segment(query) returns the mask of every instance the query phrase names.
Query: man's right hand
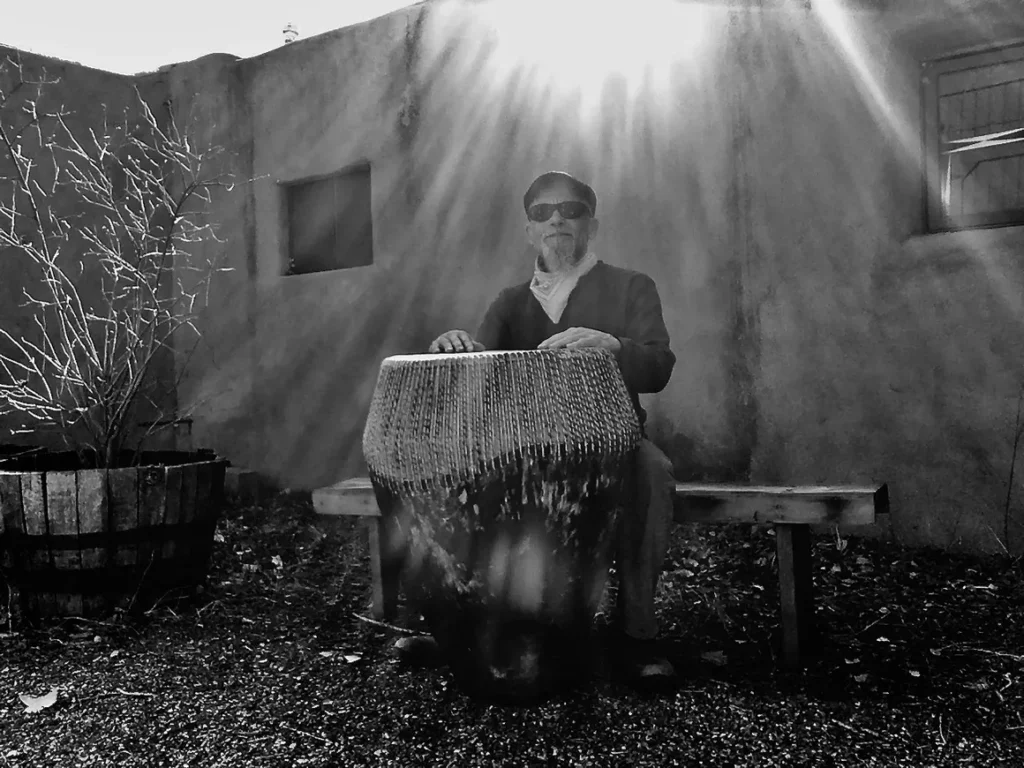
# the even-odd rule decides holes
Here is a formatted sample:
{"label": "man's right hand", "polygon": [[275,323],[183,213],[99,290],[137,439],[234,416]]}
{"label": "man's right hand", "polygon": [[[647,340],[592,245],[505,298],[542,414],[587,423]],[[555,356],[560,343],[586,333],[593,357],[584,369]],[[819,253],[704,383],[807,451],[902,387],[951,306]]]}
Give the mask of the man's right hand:
{"label": "man's right hand", "polygon": [[472,339],[468,333],[462,330],[452,330],[443,334],[433,341],[428,349],[428,353],[444,353],[477,352],[485,351],[485,347]]}

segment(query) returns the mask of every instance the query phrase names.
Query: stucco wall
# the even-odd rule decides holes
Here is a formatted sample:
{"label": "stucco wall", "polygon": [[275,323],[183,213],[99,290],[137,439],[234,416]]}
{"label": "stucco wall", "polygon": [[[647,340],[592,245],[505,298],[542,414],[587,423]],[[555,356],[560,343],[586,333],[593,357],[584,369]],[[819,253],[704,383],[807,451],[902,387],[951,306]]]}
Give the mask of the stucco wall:
{"label": "stucco wall", "polygon": [[877,369],[885,372],[869,423],[878,465],[894,478],[895,501],[904,512],[892,519],[897,534],[904,541],[1001,553],[1008,532],[1011,551],[1024,552],[1024,507],[1021,496],[1020,455],[1007,509],[1015,418],[1024,378],[1024,264],[1024,227],[960,233],[917,236],[904,241],[892,260],[875,271]]}
{"label": "stucco wall", "polygon": [[[202,335],[183,333],[176,339],[179,415],[191,419],[191,444],[212,449],[239,462],[248,461],[251,452],[263,444],[263,435],[254,409],[259,400],[255,395],[256,347],[252,342],[255,330],[254,304],[256,276],[253,203],[252,126],[245,73],[235,56],[215,54],[191,62],[165,67],[161,71],[179,128],[188,131],[198,146],[210,148],[210,161],[203,177],[218,180],[209,190],[209,223],[215,227],[215,237],[193,245],[190,255],[198,265],[213,265],[217,272],[178,270],[181,291],[192,295],[198,290],[209,296],[209,303],[202,307],[196,324]],[[208,286],[196,282],[209,279]]]}
{"label": "stucco wall", "polygon": [[[917,107],[913,63],[868,34],[856,46],[876,79],[874,96],[827,26],[805,12],[759,14],[756,27],[751,23],[741,46],[746,94],[743,118],[751,128],[739,174],[748,191],[739,224],[749,232],[739,254],[747,263],[743,289],[743,310],[751,315],[757,422],[752,477],[769,482],[817,483],[887,481],[897,488],[906,480],[877,459],[877,441],[885,426],[871,411],[889,371],[880,370],[872,275],[877,265],[898,257],[899,242],[907,236],[920,207],[916,170],[919,150],[907,118]],[[869,31],[868,21],[860,18],[859,29]]]}
{"label": "stucco wall", "polygon": [[[998,552],[1005,546],[1004,517],[1017,396],[1021,383],[1021,229],[988,230],[954,235],[922,235],[918,65],[880,29],[861,22],[860,71],[875,78],[870,85],[834,54],[835,44],[820,28],[796,26],[778,14],[766,17],[760,35],[775,42],[760,65],[750,68],[756,94],[786,93],[785,104],[769,96],[750,102],[752,124],[785,128],[758,131],[746,170],[756,188],[747,215],[754,231],[758,265],[745,285],[745,299],[756,311],[760,343],[756,393],[758,420],[752,478],[793,483],[887,481],[891,488],[893,532],[905,543]],[[1015,495],[1010,508],[1010,548],[1022,552],[1021,502]]]}
{"label": "stucco wall", "polygon": [[[782,375],[791,365],[763,352],[762,306],[772,283],[834,240],[836,227],[857,233],[872,226],[872,249],[856,239],[841,244],[827,269],[810,265],[823,289],[816,294],[826,308],[837,277],[866,286],[878,243],[889,241],[912,205],[889,202],[899,196],[885,165],[858,160],[888,152],[887,141],[837,53],[806,14],[709,9],[701,54],[675,67],[668,92],[635,93],[613,82],[590,107],[568,95],[553,103],[540,98],[532,85],[493,68],[487,55],[495,40],[463,4],[432,4],[286,47],[243,63],[252,104],[256,226],[256,391],[268,452],[245,458],[288,484],[317,485],[363,470],[359,437],[380,361],[385,355],[422,350],[431,337],[449,327],[475,328],[487,304],[502,287],[531,274],[523,237],[522,190],[539,171],[567,167],[591,179],[599,193],[601,232],[594,248],[603,259],[647,271],[658,283],[679,364],[665,392],[646,398],[653,436],[669,453],[681,478],[746,477],[754,466],[771,475],[773,407],[789,398]],[[282,278],[281,182],[329,173],[365,158],[373,165],[376,261],[372,267]],[[832,165],[843,183],[833,185],[819,168]],[[870,188],[875,201],[857,213]],[[834,472],[834,480],[850,479],[847,470]]]}
{"label": "stucco wall", "polygon": [[487,56],[498,42],[460,5],[436,7],[426,26],[420,72],[423,105],[417,143],[417,174],[424,186],[422,217],[439,223],[443,246],[437,253],[459,254],[438,267],[441,280],[433,332],[453,326],[474,328],[488,303],[505,285],[530,279],[533,257],[526,251],[522,194],[538,172],[565,167],[589,180],[597,191],[600,231],[592,247],[602,260],[650,273],[659,287],[664,315],[679,361],[666,391],[645,398],[653,437],[669,451],[680,477],[727,476],[745,465],[744,445],[734,436],[741,418],[733,339],[737,274],[732,257],[735,237],[732,222],[736,94],[729,89],[735,65],[730,56],[731,17],[724,13],[708,14],[701,56],[677,65],[666,78],[672,86],[643,94],[626,82],[613,80],[601,91],[578,94],[560,91],[557,83],[512,76]]}
{"label": "stucco wall", "polygon": [[[566,166],[591,179],[599,192],[602,231],[594,247],[603,259],[649,272],[660,286],[666,319],[681,361],[668,390],[648,402],[654,435],[671,452],[681,475],[726,477],[744,471],[750,451],[735,435],[740,409],[733,344],[738,273],[730,257],[735,245],[729,205],[735,206],[731,149],[736,98],[720,92],[734,66],[728,52],[730,18],[725,13],[713,18],[706,60],[675,73],[675,91],[659,104],[627,105],[623,89],[605,92],[603,108],[610,119],[595,121],[574,103],[558,105],[566,119],[554,121],[529,92],[486,67],[487,34],[464,5],[423,6],[286,47],[241,63],[252,115],[256,275],[252,309],[257,364],[248,416],[262,427],[263,448],[254,444],[236,459],[294,486],[317,486],[364,470],[360,434],[382,357],[423,350],[435,335],[451,327],[475,328],[490,300],[508,283],[528,279],[532,261],[525,248],[521,193],[541,170]],[[365,159],[372,163],[375,263],[370,267],[282,278],[284,254],[280,183],[330,173]],[[235,358],[245,357],[244,344],[235,343]]]}
{"label": "stucco wall", "polygon": [[[536,173],[561,166],[589,178],[598,191],[601,232],[593,247],[602,259],[646,271],[657,281],[678,364],[667,390],[645,399],[653,437],[671,455],[678,477],[806,483],[888,481],[894,534],[907,543],[999,551],[1021,369],[1022,228],[940,235],[922,235],[918,59],[952,40],[915,17],[896,24],[877,13],[858,13],[844,34],[799,6],[773,10],[708,5],[701,51],[669,72],[668,90],[638,92],[612,81],[589,102],[563,93],[550,102],[534,83],[495,69],[489,54],[496,42],[467,3],[428,3],[244,60],[212,55],[159,73],[179,119],[194,116],[205,135],[231,150],[241,193],[217,196],[214,212],[225,242],[207,249],[233,269],[217,278],[201,344],[178,394],[185,408],[194,408],[196,440],[291,487],[315,487],[364,471],[360,435],[382,358],[422,350],[442,329],[474,327],[499,289],[531,275],[524,239],[521,194]],[[366,160],[372,167],[375,260],[372,266],[286,278],[282,183],[329,174]],[[111,76],[89,87],[124,89],[126,80]],[[1024,547],[1024,531],[1014,522],[1010,546]]]}
{"label": "stucco wall", "polygon": [[[251,413],[263,441],[244,457],[247,464],[292,487],[314,487],[362,470],[361,432],[381,357],[421,346],[433,297],[423,274],[433,243],[418,240],[410,225],[414,206],[408,195],[408,149],[400,139],[401,101],[406,74],[404,39],[413,16],[401,14],[296,43],[242,63],[251,112],[253,141],[255,276],[253,302],[256,394]],[[374,265],[332,272],[282,277],[286,256],[283,183],[330,174],[362,161],[371,162]]]}
{"label": "stucco wall", "polygon": [[[1012,417],[1015,310],[1007,306],[995,324],[986,292],[1002,286],[972,253],[989,253],[992,233],[955,241],[912,236],[921,229],[917,48],[895,42],[877,14],[858,14],[855,37],[843,39],[805,10],[718,8],[708,12],[701,54],[672,71],[670,94],[638,94],[612,82],[591,105],[566,96],[553,111],[530,84],[490,68],[487,53],[495,42],[466,5],[423,4],[375,21],[293,44],[236,65],[251,116],[254,231],[248,313],[252,335],[236,317],[225,357],[240,380],[252,365],[252,387],[207,426],[234,412],[238,431],[221,430],[228,455],[291,486],[312,487],[363,471],[360,436],[380,360],[387,355],[419,351],[442,329],[474,328],[491,298],[504,286],[530,276],[520,204],[522,190],[539,171],[563,166],[591,179],[600,196],[600,257],[649,272],[658,283],[679,364],[665,392],[646,398],[653,436],[671,455],[679,478],[745,478],[778,482],[889,482],[895,532],[907,542],[993,549],[1001,493],[998,467],[1008,466],[1006,416]],[[373,165],[374,265],[322,274],[283,277],[282,182],[331,173],[366,159]],[[982,368],[951,351],[999,348]],[[999,267],[1011,269],[1013,233],[1000,238]],[[940,358],[950,379],[934,375]]]}

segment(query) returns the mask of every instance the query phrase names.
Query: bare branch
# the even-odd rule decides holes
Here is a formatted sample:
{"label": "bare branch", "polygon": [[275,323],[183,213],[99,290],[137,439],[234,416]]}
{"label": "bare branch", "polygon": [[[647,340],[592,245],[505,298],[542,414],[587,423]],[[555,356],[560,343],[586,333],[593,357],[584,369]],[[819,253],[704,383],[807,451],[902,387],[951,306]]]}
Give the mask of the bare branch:
{"label": "bare branch", "polygon": [[[73,128],[67,111],[43,106],[43,90],[54,82],[45,76],[29,81],[19,61],[0,65],[0,143],[12,172],[0,176],[0,246],[22,254],[35,280],[25,291],[25,306],[32,311],[36,339],[24,339],[0,328],[0,412],[14,412],[36,427],[57,427],[68,445],[91,450],[108,463],[115,459],[134,425],[132,420],[141,405],[161,410],[146,391],[161,353],[173,354],[184,330],[199,337],[198,314],[208,300],[212,274],[223,270],[207,257],[198,260],[193,247],[206,241],[221,242],[209,217],[213,189],[231,191],[230,176],[208,172],[221,149],[197,147],[170,115],[163,126],[137,89],[135,111],[80,133]],[[4,90],[2,76],[13,72],[14,85]],[[187,271],[196,274],[187,287],[180,276]],[[180,374],[191,360],[194,344],[182,361]],[[6,119],[6,112],[13,109],[21,119]],[[99,291],[82,287],[93,280]],[[75,212],[63,208],[72,199]]]}

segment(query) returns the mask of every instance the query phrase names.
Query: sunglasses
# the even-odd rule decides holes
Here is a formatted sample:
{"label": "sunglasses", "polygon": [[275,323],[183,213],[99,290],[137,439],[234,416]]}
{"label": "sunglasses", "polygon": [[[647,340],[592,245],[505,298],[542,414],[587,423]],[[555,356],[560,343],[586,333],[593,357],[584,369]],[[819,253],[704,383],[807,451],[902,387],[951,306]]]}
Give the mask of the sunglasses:
{"label": "sunglasses", "polygon": [[541,203],[531,206],[526,213],[531,221],[538,222],[548,221],[557,209],[563,219],[576,219],[586,215],[592,215],[589,206],[584,203],[576,201],[568,201],[559,203]]}

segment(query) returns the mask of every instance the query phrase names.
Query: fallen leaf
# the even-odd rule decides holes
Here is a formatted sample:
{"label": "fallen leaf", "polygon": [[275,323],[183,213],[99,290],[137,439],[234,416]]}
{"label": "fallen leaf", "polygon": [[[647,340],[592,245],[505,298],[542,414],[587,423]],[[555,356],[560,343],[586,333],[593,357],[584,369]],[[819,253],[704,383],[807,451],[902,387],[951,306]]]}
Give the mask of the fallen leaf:
{"label": "fallen leaf", "polygon": [[26,712],[31,713],[35,713],[52,706],[56,703],[58,694],[58,688],[52,688],[48,694],[38,697],[34,697],[20,694],[19,698],[26,707]]}
{"label": "fallen leaf", "polygon": [[353,654],[343,656],[344,660],[349,663],[353,663],[360,660],[361,656]]}

